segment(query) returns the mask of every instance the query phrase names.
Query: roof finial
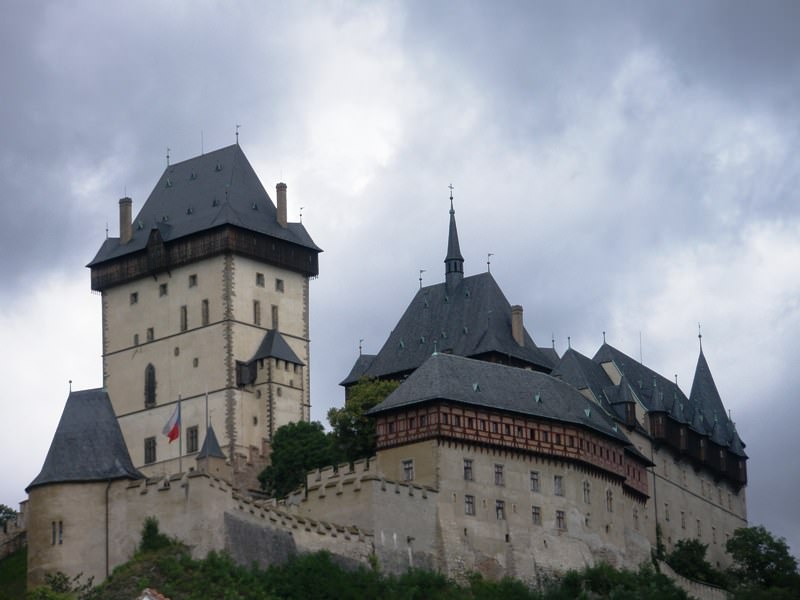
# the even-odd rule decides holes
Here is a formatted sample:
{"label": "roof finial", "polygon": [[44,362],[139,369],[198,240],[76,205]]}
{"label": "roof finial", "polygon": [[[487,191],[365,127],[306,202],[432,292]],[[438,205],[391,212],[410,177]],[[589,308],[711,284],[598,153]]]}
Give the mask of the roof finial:
{"label": "roof finial", "polygon": [[454,187],[451,182],[448,187],[450,191],[450,204],[451,202],[450,213],[452,214],[454,213],[453,202],[453,191]]}
{"label": "roof finial", "polygon": [[236,124],[235,126],[235,130],[236,144],[237,146],[239,143],[239,129],[241,126],[240,124]]}
{"label": "roof finial", "polygon": [[69,383],[69,391],[71,394],[72,390],[72,381],[70,378]]}
{"label": "roof finial", "polygon": [[304,207],[304,206],[301,206],[299,210],[299,219],[302,224],[303,211]]}
{"label": "roof finial", "polygon": [[359,356],[363,355],[362,354],[362,344],[364,340],[363,338],[361,339],[359,339]]}
{"label": "roof finial", "polygon": [[702,340],[701,325],[698,321],[698,337],[699,341],[700,351],[702,354]]}
{"label": "roof finial", "polygon": [[109,236],[109,229],[108,222],[106,222],[105,231],[105,236],[107,240]]}
{"label": "roof finial", "polygon": [[491,253],[488,253],[487,256],[487,272],[491,273],[490,272],[490,261],[491,257],[495,254]]}
{"label": "roof finial", "polygon": [[571,349],[571,338],[572,337],[568,336],[568,349]]}
{"label": "roof finial", "polygon": [[171,148],[167,147],[166,152],[166,161],[168,167],[170,163],[170,149]]}
{"label": "roof finial", "polygon": [[678,375],[677,373],[674,375],[675,381],[676,386],[678,386]]}
{"label": "roof finial", "polygon": [[555,332],[551,333],[551,342],[553,350],[555,350],[555,342],[554,333]]}
{"label": "roof finial", "polygon": [[420,289],[422,289],[422,279],[423,281],[422,274],[427,271],[424,269],[420,269],[419,272],[419,279]]}
{"label": "roof finial", "polygon": [[603,344],[606,344],[606,332],[604,331],[602,332],[603,340]]}

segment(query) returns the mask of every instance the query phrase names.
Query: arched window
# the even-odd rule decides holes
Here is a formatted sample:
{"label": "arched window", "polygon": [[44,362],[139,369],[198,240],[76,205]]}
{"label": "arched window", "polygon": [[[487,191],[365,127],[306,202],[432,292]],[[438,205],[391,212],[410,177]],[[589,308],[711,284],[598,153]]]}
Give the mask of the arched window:
{"label": "arched window", "polygon": [[145,407],[148,408],[156,405],[156,377],[155,368],[152,364],[148,364],[145,370],[145,386],[144,390],[145,402]]}

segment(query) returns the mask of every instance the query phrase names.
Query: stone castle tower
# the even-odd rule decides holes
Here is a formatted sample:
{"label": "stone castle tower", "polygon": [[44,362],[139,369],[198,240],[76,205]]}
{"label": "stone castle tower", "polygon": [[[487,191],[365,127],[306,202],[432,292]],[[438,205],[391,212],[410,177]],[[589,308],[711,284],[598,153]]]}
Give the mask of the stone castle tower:
{"label": "stone castle tower", "polygon": [[[273,203],[238,144],[168,166],[135,219],[130,198],[120,200],[120,238],[107,238],[90,264],[92,289],[102,294],[103,380],[134,465],[148,476],[179,471],[180,456],[195,458],[206,436],[207,423],[213,428],[236,473],[251,472],[240,483],[251,483],[276,428],[289,422],[309,419],[309,279],[318,275],[318,249],[301,223],[287,222],[287,185],[279,182],[276,191],[277,206]],[[182,438],[171,444],[161,431],[180,405]]]}

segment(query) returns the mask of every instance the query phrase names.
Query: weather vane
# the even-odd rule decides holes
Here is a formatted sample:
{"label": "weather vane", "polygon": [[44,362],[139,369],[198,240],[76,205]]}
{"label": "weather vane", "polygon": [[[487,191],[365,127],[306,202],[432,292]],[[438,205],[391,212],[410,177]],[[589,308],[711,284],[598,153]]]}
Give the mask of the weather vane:
{"label": "weather vane", "polygon": [[487,253],[487,272],[490,272],[491,257],[495,254],[491,253]]}
{"label": "weather vane", "polygon": [[235,131],[236,143],[238,146],[239,142],[239,129],[241,126],[240,124],[236,124],[235,127]]}

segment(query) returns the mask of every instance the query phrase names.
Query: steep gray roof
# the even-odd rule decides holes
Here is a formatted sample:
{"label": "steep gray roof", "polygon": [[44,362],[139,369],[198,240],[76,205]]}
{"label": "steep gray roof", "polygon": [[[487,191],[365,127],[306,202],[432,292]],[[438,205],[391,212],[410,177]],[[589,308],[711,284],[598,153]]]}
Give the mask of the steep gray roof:
{"label": "steep gray roof", "polygon": [[266,358],[277,358],[294,364],[301,365],[305,364],[296,354],[291,348],[282,335],[276,330],[269,330],[265,336],[256,352],[249,362],[251,363],[256,360]]}
{"label": "steep gray roof", "polygon": [[472,357],[495,352],[549,371],[552,367],[550,360],[534,343],[530,335],[524,331],[525,346],[519,346],[512,337],[511,320],[511,306],[489,272],[462,278],[453,288],[441,283],[422,288],[416,294],[385,343],[364,374],[369,377],[379,377],[405,373],[419,367],[434,351]]}
{"label": "steep gray roof", "polygon": [[41,471],[25,490],[48,484],[79,482],[104,481],[123,478],[139,479],[144,476],[134,468],[107,393],[102,389],[89,389],[70,393]]}
{"label": "steep gray roof", "polygon": [[356,383],[362,378],[375,358],[376,355],[366,354],[361,354],[356,360],[350,372],[340,384],[344,386]]}
{"label": "steep gray roof", "polygon": [[204,442],[199,452],[196,456],[196,459],[200,459],[212,457],[225,459],[226,457],[221,449],[214,431],[213,426],[209,426],[207,432]]}
{"label": "steep gray roof", "polygon": [[117,238],[107,238],[88,267],[144,249],[152,230],[157,229],[165,242],[225,225],[232,225],[290,242],[320,252],[301,223],[288,223],[286,228],[280,226],[276,219],[277,210],[239,145],[232,145],[167,167],[133,222],[132,240],[122,246]]}
{"label": "steep gray roof", "polygon": [[616,426],[610,417],[593,402],[586,398],[572,386],[544,373],[451,355],[438,353],[431,356],[382,402],[371,410],[368,414],[376,414],[434,400],[443,400],[571,423],[589,428],[628,444],[628,439]]}

